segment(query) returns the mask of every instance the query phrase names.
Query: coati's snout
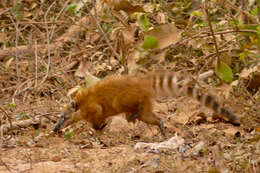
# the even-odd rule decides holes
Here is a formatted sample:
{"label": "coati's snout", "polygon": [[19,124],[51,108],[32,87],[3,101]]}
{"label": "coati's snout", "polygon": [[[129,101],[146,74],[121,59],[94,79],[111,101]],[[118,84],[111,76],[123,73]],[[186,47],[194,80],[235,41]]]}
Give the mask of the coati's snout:
{"label": "coati's snout", "polygon": [[65,109],[61,114],[60,118],[59,118],[58,122],[53,129],[54,132],[56,132],[68,126],[74,122],[76,114],[77,109],[76,104],[75,102],[71,102]]}
{"label": "coati's snout", "polygon": [[66,124],[68,123],[66,123],[69,118],[68,119],[68,115],[67,112],[63,112],[60,117],[58,121],[58,122],[53,129],[54,132],[56,132],[63,128],[67,126]]}

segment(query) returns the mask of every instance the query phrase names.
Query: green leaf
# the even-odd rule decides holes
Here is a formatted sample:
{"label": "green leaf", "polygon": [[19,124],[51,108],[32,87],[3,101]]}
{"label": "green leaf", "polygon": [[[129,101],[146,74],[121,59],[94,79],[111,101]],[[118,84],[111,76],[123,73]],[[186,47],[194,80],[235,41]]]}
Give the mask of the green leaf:
{"label": "green leaf", "polygon": [[146,50],[150,49],[155,48],[158,46],[158,40],[155,38],[151,36],[148,35],[144,37],[144,41],[142,45],[141,46],[142,48]]}
{"label": "green leaf", "polygon": [[148,31],[150,27],[150,24],[148,19],[146,15],[144,14],[138,14],[137,17],[137,22],[141,29],[141,30],[146,31]]}
{"label": "green leaf", "polygon": [[73,133],[72,132],[68,132],[65,134],[65,138],[68,140],[69,138],[70,140],[73,135]]}
{"label": "green leaf", "polygon": [[107,32],[112,28],[112,24],[110,23],[105,23],[102,25],[102,29],[106,32]]}
{"label": "green leaf", "polygon": [[15,13],[16,13],[20,10],[21,6],[21,3],[16,2],[12,8],[11,11]]}
{"label": "green leaf", "polygon": [[257,45],[260,49],[260,31],[258,31],[257,34],[257,38],[258,40]]}
{"label": "green leaf", "polygon": [[13,103],[8,103],[8,107],[11,109],[14,109],[15,108],[15,104]]}
{"label": "green leaf", "polygon": [[254,8],[251,12],[251,15],[256,16],[258,13],[258,7]]}
{"label": "green leaf", "polygon": [[226,82],[232,82],[233,80],[233,73],[231,69],[228,65],[221,61],[220,61],[218,65],[215,67],[215,71],[218,77],[220,78]]}
{"label": "green leaf", "polygon": [[69,5],[68,5],[66,9],[64,10],[67,11],[70,15],[74,15],[76,13],[77,3],[73,3]]}
{"label": "green leaf", "polygon": [[148,58],[140,58],[136,64],[139,65],[144,65],[148,60]]}
{"label": "green leaf", "polygon": [[198,11],[194,11],[191,13],[191,17],[195,16],[202,17],[203,16],[203,12]]}
{"label": "green leaf", "polygon": [[65,83],[62,79],[62,78],[57,77],[56,79],[61,86],[64,86],[65,84]]}
{"label": "green leaf", "polygon": [[240,24],[239,27],[241,29],[245,29],[257,31],[259,26],[260,25],[256,25],[254,24],[250,25]]}
{"label": "green leaf", "polygon": [[247,57],[247,52],[243,51],[244,52],[239,53],[239,60],[242,61]]}
{"label": "green leaf", "polygon": [[21,6],[22,6],[21,3],[16,2],[12,8],[11,10],[15,16],[16,16],[17,20],[22,20],[23,16],[20,12]]}

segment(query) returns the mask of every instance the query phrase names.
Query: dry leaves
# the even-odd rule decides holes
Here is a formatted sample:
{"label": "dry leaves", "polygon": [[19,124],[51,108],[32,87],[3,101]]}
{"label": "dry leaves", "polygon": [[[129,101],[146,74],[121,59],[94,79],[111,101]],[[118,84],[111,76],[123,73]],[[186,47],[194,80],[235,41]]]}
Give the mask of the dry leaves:
{"label": "dry leaves", "polygon": [[117,11],[118,11],[122,10],[131,15],[132,13],[137,12],[144,12],[143,8],[140,6],[131,4],[131,3],[126,0],[106,0],[106,1],[111,8]]}
{"label": "dry leaves", "polygon": [[181,34],[176,27],[174,23],[170,23],[172,24],[166,24],[158,26],[151,30],[145,33],[145,35],[149,35],[157,39],[158,41],[158,45],[157,49],[162,49],[172,44],[174,44],[181,40]]}

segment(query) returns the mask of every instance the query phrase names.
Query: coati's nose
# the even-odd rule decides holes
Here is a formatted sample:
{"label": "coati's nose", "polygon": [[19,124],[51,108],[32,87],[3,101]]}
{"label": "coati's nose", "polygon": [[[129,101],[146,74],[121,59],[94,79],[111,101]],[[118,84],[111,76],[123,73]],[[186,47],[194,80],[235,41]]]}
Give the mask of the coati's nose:
{"label": "coati's nose", "polygon": [[54,132],[56,132],[62,128],[65,122],[65,113],[62,113],[62,114],[58,122],[54,128],[53,129]]}
{"label": "coati's nose", "polygon": [[53,133],[54,131],[56,133],[60,128],[59,122],[58,125],[57,123],[53,129]]}

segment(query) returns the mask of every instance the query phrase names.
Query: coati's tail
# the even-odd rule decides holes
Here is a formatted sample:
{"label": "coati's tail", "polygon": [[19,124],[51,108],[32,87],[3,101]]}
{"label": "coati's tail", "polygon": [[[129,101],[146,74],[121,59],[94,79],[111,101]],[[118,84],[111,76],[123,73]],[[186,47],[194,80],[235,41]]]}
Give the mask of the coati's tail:
{"label": "coati's tail", "polygon": [[184,76],[179,74],[171,73],[159,73],[157,74],[149,75],[149,77],[152,83],[152,87],[158,96],[159,95],[164,95],[173,96],[180,95],[180,93],[184,93],[184,94],[197,100],[203,105],[211,109],[217,113],[222,115],[228,118],[231,123],[235,125],[239,125],[240,121],[238,117],[228,110],[220,105],[215,99],[214,97],[208,94],[203,92],[196,83],[190,78],[184,78]]}

